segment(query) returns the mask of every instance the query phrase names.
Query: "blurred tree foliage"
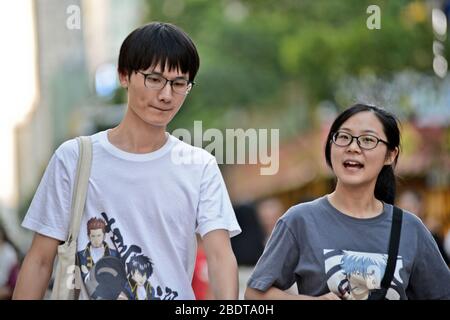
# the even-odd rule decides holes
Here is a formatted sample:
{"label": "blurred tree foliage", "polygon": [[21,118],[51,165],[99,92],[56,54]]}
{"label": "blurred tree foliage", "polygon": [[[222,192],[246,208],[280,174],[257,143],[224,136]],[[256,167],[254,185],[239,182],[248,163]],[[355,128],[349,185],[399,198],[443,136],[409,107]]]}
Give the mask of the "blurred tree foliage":
{"label": "blurred tree foliage", "polygon": [[[366,74],[373,74],[387,79],[400,70],[411,69],[427,73],[432,71],[433,54],[432,50],[433,36],[429,14],[430,10],[426,1],[388,0],[265,0],[216,1],[204,0],[147,0],[148,10],[147,21],[164,21],[179,25],[195,40],[201,57],[201,67],[196,80],[197,85],[179,114],[172,123],[172,127],[191,127],[194,120],[202,119],[207,126],[221,128],[239,123],[239,117],[224,117],[227,113],[235,111],[239,114],[261,115],[270,120],[282,119],[280,112],[291,112],[293,121],[297,122],[297,129],[306,127],[312,123],[315,107],[323,100],[335,101],[335,92],[340,79],[349,75],[360,76]],[[366,12],[368,6],[374,4],[379,5],[381,16],[381,30],[368,30],[366,22],[371,14]]]}

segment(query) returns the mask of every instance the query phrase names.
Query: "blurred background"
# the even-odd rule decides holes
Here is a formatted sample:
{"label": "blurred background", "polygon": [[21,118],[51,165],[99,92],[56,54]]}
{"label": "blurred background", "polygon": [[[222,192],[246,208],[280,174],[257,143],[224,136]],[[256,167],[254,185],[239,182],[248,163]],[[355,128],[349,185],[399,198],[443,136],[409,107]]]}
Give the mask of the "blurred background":
{"label": "blurred background", "polygon": [[342,110],[358,101],[379,105],[395,113],[401,119],[403,147],[397,168],[399,180],[399,201],[422,218],[446,253],[450,255],[450,106],[450,77],[448,70],[450,47],[448,32],[450,1],[319,0],[77,0],[20,0],[0,2],[0,32],[2,41],[0,89],[2,100],[0,123],[0,222],[10,240],[0,240],[0,245],[9,242],[16,244],[19,260],[29,247],[32,235],[21,229],[20,225],[52,153],[64,140],[116,126],[125,112],[125,92],[118,87],[116,71],[119,48],[125,37],[135,28],[150,21],[171,22],[183,28],[192,38],[198,47],[201,63],[195,87],[169,128],[170,133],[177,128],[193,129],[194,120],[203,120],[203,129],[250,128],[280,129],[279,172],[269,176],[260,175],[260,164],[221,165],[222,171],[243,232],[232,243],[241,268],[241,290],[245,285],[246,278],[262,252],[264,244],[276,221],[290,206],[322,195],[332,190],[334,182],[332,174],[326,166],[323,154],[324,140],[332,120]]}

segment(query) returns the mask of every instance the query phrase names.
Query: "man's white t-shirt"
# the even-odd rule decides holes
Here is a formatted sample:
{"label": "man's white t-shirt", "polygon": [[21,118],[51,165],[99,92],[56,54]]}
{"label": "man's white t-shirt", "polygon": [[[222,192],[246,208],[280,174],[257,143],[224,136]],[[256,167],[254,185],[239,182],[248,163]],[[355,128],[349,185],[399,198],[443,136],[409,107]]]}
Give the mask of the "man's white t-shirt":
{"label": "man's white t-shirt", "polygon": [[91,246],[91,254],[93,262],[94,263],[95,263],[103,257],[105,253],[105,249],[103,247],[97,248],[92,248]]}
{"label": "man's white t-shirt", "polygon": [[[119,149],[108,141],[106,130],[91,136],[93,147],[93,158],[85,209],[78,239],[78,262],[89,269],[91,274],[84,279],[96,279],[89,287],[93,292],[88,293],[93,299],[116,299],[119,293],[129,299],[136,299],[143,296],[142,288],[146,288],[147,299],[195,299],[191,284],[196,254],[196,232],[203,236],[212,230],[227,229],[231,237],[241,233],[224,182],[215,158],[205,150],[191,146],[168,134],[166,144],[156,151],[145,154],[132,154]],[[62,144],[53,155],[41,181],[22,225],[36,232],[63,241],[67,239],[70,220],[71,201],[78,156],[77,140],[73,139]],[[93,263],[90,251],[87,223],[91,218],[102,219],[105,224],[105,257]],[[137,285],[137,274],[147,280],[144,285]]]}

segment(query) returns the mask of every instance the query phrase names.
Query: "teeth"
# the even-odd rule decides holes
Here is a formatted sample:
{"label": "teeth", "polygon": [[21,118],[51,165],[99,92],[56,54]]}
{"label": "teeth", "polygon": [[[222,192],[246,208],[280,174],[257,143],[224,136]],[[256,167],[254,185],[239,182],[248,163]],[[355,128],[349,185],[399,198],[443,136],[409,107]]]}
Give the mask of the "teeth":
{"label": "teeth", "polygon": [[345,161],[344,164],[346,166],[355,166],[362,167],[364,166],[360,163],[355,161]]}

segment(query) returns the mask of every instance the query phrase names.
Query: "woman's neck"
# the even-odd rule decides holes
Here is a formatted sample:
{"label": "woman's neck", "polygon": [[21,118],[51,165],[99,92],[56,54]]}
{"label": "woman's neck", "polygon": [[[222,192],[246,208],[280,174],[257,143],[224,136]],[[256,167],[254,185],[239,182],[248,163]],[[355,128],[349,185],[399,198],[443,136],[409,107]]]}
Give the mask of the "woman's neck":
{"label": "woman's neck", "polygon": [[357,218],[367,219],[375,217],[382,213],[383,209],[383,203],[374,197],[373,187],[369,193],[367,189],[358,189],[352,188],[352,189],[343,187],[338,184],[334,192],[327,196],[330,203],[338,210],[347,215]]}

